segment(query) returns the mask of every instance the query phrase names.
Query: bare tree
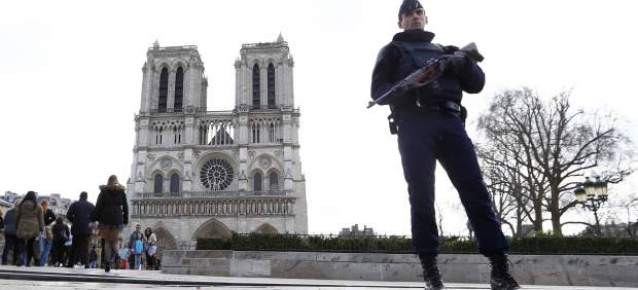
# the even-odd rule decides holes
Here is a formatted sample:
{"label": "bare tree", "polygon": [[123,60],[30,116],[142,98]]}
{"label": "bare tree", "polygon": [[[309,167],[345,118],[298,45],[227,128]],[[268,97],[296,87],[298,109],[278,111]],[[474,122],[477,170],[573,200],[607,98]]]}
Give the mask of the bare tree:
{"label": "bare tree", "polygon": [[[597,170],[605,181],[617,183],[632,172],[625,155],[630,154],[632,150],[624,150],[630,143],[629,139],[616,129],[614,119],[609,115],[586,114],[581,110],[574,110],[569,102],[570,91],[560,93],[548,102],[544,102],[535,92],[527,88],[518,90],[511,90],[495,95],[488,111],[480,116],[478,127],[487,139],[485,147],[478,152],[496,152],[492,154],[480,154],[483,162],[500,168],[510,174],[495,175],[496,179],[510,185],[505,192],[520,201],[517,205],[525,217],[531,221],[537,233],[543,231],[544,212],[547,212],[552,224],[552,230],[555,235],[562,236],[562,225],[579,222],[561,222],[561,218],[567,211],[575,206],[573,191],[583,179],[583,176]],[[488,167],[488,178],[492,169]]]}

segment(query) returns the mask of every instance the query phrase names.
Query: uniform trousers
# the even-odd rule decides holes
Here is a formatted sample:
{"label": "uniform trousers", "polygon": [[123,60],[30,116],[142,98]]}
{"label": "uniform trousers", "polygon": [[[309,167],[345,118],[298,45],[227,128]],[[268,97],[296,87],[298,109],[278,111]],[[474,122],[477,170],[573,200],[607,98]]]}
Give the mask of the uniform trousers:
{"label": "uniform trousers", "polygon": [[470,222],[476,234],[479,250],[485,257],[508,251],[508,246],[492,207],[491,198],[484,183],[473,145],[465,130],[463,121],[458,114],[442,110],[432,110],[416,108],[412,110],[404,110],[395,114],[398,127],[398,141],[404,174],[408,187],[411,215],[413,246],[419,256],[437,256],[439,244],[434,205],[435,195],[435,164],[437,159],[448,175],[457,190]]}

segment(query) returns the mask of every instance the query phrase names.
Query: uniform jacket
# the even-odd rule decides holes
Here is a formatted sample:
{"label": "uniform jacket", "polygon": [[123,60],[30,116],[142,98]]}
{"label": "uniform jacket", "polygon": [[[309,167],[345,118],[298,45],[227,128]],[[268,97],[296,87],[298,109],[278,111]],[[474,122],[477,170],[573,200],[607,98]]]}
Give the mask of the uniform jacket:
{"label": "uniform jacket", "polygon": [[114,226],[119,227],[128,224],[128,208],[126,195],[124,191],[124,187],[118,184],[111,186],[100,186],[101,191],[100,191],[91,220],[94,221],[98,221],[101,225]]}
{"label": "uniform jacket", "polygon": [[16,236],[20,239],[29,239],[37,237],[40,233],[44,226],[43,211],[41,206],[36,204],[30,200],[27,200],[17,206],[16,215]]}
{"label": "uniform jacket", "polygon": [[[376,100],[402,79],[422,66],[427,60],[451,53],[448,47],[432,43],[434,37],[433,33],[418,29],[416,30],[408,30],[397,34],[393,37],[393,41],[381,49],[375,65],[372,78],[371,93],[372,98]],[[463,90],[469,93],[477,93],[481,91],[485,82],[484,74],[478,65],[469,59],[466,66],[458,72],[445,72],[438,80],[439,89],[435,89],[431,86],[426,86],[408,91],[405,95],[396,97],[382,104],[392,104],[396,109],[415,105],[417,96],[435,103],[439,101],[452,101],[460,104]]]}
{"label": "uniform jacket", "polygon": [[95,208],[93,204],[85,200],[80,200],[73,203],[69,208],[66,215],[67,219],[72,223],[71,232],[72,230],[73,235],[87,235],[91,234],[91,230],[89,226],[91,215]]}

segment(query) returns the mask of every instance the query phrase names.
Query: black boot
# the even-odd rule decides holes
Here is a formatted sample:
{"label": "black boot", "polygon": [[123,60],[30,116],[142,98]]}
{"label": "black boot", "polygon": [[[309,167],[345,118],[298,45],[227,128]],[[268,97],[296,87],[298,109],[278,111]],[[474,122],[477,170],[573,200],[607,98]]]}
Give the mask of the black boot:
{"label": "black boot", "polygon": [[441,280],[441,276],[437,265],[436,256],[422,256],[420,258],[423,270],[423,274],[425,283],[426,284],[425,289],[428,290],[440,290],[444,288],[443,284]]}
{"label": "black boot", "polygon": [[491,290],[509,290],[520,289],[519,285],[514,278],[510,275],[507,256],[504,254],[496,254],[489,257],[490,262],[491,266]]}
{"label": "black boot", "polygon": [[105,272],[108,272],[106,273],[110,272],[110,262],[106,262],[104,266]]}

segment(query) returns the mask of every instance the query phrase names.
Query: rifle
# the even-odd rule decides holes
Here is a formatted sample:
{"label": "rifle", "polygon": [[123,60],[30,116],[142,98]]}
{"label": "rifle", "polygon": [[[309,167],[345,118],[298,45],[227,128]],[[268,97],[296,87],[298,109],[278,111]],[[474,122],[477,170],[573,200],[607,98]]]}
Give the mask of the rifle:
{"label": "rifle", "polygon": [[[442,68],[444,65],[445,59],[450,56],[445,55],[440,57],[431,59],[426,62],[423,67],[418,69],[397,83],[381,96],[375,100],[369,102],[367,108],[370,108],[382,102],[386,99],[397,94],[401,94],[410,89],[424,86],[434,81],[440,77],[443,72]],[[485,58],[478,52],[476,44],[472,42],[462,48],[454,53],[455,56],[465,57],[466,56],[475,61],[480,62]]]}

